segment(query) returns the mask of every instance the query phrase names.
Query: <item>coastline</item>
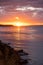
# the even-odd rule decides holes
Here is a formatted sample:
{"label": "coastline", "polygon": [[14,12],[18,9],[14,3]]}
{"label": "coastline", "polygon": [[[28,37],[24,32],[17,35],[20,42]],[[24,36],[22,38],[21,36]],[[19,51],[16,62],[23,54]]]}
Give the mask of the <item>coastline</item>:
{"label": "coastline", "polygon": [[28,61],[24,59],[21,58],[20,55],[23,56],[21,55],[25,56],[23,55],[28,55],[28,53],[26,53],[22,50],[20,50],[18,51],[13,49],[13,48],[9,46],[9,42],[8,44],[3,43],[0,39],[0,65],[22,65],[28,63]]}

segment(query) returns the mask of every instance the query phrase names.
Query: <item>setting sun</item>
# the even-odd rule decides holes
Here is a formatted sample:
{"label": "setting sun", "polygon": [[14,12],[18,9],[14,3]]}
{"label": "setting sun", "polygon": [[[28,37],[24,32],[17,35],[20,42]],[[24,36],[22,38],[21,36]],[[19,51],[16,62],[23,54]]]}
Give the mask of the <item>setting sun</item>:
{"label": "setting sun", "polygon": [[16,17],[16,23],[15,21],[14,26],[23,26],[24,24],[24,23],[20,21],[19,17]]}
{"label": "setting sun", "polygon": [[11,25],[18,26],[26,26],[30,25],[30,24],[22,22],[17,21],[19,22],[15,22]]}
{"label": "setting sun", "polygon": [[16,26],[22,26],[24,24],[19,22],[18,22],[17,21]]}
{"label": "setting sun", "polygon": [[23,26],[25,24],[21,22],[16,22],[12,25],[17,26]]}
{"label": "setting sun", "polygon": [[26,26],[31,25],[29,23],[22,21],[19,17],[15,17],[15,20],[12,24],[12,25],[17,26]]}

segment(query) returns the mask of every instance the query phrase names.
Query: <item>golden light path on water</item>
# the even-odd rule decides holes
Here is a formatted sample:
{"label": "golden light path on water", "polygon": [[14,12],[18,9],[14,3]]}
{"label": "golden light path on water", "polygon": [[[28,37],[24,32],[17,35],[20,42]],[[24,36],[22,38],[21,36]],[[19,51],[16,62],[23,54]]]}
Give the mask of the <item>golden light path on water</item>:
{"label": "golden light path on water", "polygon": [[18,36],[18,40],[20,40],[20,26],[17,27]]}
{"label": "golden light path on water", "polygon": [[23,26],[16,26],[15,29],[17,33],[15,33],[15,43],[16,41],[15,45],[15,49],[18,50],[20,49],[21,45],[20,40],[21,42],[21,33],[20,35],[21,31],[21,27]]}

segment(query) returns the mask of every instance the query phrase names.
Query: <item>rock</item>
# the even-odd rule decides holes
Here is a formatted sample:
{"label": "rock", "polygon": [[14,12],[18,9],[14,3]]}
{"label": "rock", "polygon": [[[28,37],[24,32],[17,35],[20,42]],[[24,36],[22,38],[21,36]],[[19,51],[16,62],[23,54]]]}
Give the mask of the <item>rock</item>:
{"label": "rock", "polygon": [[18,50],[19,53],[23,52],[23,50]]}
{"label": "rock", "polygon": [[19,56],[17,51],[16,51],[12,48],[6,44],[5,44],[0,41],[0,65],[20,65],[20,56]]}
{"label": "rock", "polygon": [[24,58],[23,60],[21,56],[25,56],[25,54],[27,58],[28,53],[27,53],[22,50],[18,50],[18,51],[13,49],[13,48],[9,46],[9,42],[8,44],[3,43],[0,39],[0,65],[22,65],[28,63],[28,60]]}
{"label": "rock", "polygon": [[18,50],[18,54],[21,56],[28,55],[28,53],[27,53],[22,50]]}
{"label": "rock", "polygon": [[2,43],[1,39],[0,42],[1,43]]}
{"label": "rock", "polygon": [[28,60],[24,60],[22,58],[20,62],[23,64],[27,64],[28,62]]}
{"label": "rock", "polygon": [[20,61],[21,64],[27,64],[28,62],[28,53],[24,52],[24,50],[17,50],[17,51],[21,58]]}

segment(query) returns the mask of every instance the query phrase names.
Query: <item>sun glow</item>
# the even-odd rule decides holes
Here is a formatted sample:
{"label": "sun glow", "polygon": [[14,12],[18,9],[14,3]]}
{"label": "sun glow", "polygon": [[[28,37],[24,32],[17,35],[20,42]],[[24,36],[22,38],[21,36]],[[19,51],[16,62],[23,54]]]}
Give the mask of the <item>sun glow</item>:
{"label": "sun glow", "polygon": [[17,26],[24,26],[31,25],[26,22],[21,21],[19,17],[16,17],[14,23],[13,21],[12,25]]}
{"label": "sun glow", "polygon": [[17,22],[13,25],[16,26],[22,26],[25,25],[21,22]]}

